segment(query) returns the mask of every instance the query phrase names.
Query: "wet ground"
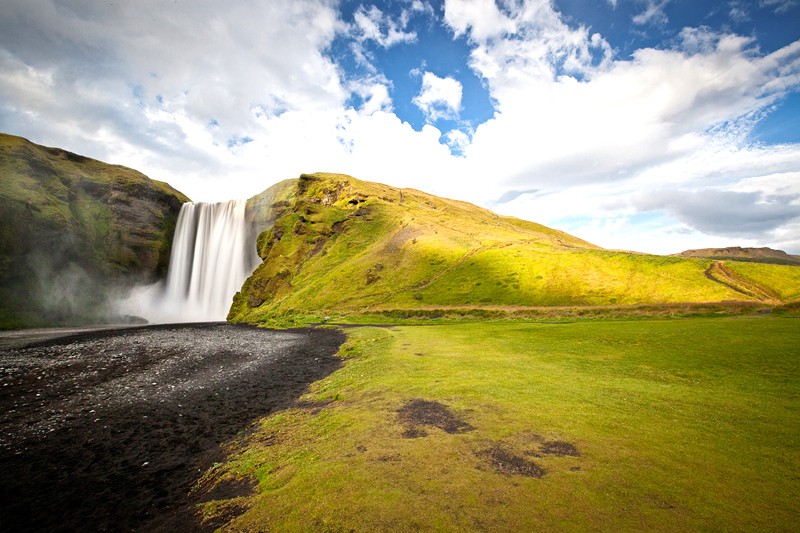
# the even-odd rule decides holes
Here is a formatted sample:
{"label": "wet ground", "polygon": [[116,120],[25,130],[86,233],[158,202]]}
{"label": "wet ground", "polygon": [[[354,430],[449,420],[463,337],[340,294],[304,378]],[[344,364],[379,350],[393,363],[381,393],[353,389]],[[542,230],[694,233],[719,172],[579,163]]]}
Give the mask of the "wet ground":
{"label": "wet ground", "polygon": [[188,490],[199,475],[221,457],[220,446],[260,417],[292,404],[308,385],[333,371],[341,364],[334,355],[344,338],[340,332],[332,330],[271,331],[226,324],[200,324],[138,327],[82,332],[66,338],[43,340],[31,345],[0,349],[0,531],[126,531],[133,530],[198,531]]}

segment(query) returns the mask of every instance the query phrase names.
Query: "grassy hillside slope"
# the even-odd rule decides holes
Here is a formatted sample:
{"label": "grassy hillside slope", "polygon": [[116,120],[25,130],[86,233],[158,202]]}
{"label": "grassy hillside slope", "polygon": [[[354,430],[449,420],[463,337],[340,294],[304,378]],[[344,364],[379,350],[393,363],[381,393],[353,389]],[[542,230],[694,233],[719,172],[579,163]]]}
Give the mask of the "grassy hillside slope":
{"label": "grassy hillside slope", "polygon": [[327,315],[336,316],[434,309],[500,309],[506,311],[542,306],[619,306],[645,304],[736,301],[777,303],[800,298],[800,269],[788,266],[747,264],[740,277],[747,277],[747,290],[731,281],[740,266],[725,268],[726,275],[708,272],[717,262],[704,259],[657,256],[607,251],[560,231],[510,217],[500,216],[486,209],[408,189],[398,189],[337,174],[313,174],[282,183],[262,195],[261,208],[269,207],[274,225],[258,237],[258,249],[263,261],[236,296],[228,319],[235,321],[266,322],[303,315],[309,320]]}
{"label": "grassy hillside slope", "polygon": [[165,272],[168,263],[174,227],[181,204],[189,199],[165,183],[152,180],[132,169],[104,163],[59,149],[40,146],[18,137],[0,133],[0,328],[75,322],[98,319],[105,293],[110,286],[134,280],[151,279]]}
{"label": "grassy hillside slope", "polygon": [[790,255],[781,250],[777,250],[765,247],[757,248],[728,247],[726,248],[717,248],[689,250],[674,255],[681,257],[695,257],[711,259],[733,260],[735,261],[794,265],[800,265],[800,256]]}

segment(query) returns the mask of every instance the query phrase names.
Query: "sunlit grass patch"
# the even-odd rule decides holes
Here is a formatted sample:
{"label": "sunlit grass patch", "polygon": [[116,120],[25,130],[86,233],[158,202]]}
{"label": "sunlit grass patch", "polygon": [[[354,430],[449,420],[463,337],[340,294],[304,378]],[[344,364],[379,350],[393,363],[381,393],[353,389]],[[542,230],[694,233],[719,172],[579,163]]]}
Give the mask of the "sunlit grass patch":
{"label": "sunlit grass patch", "polygon": [[800,515],[798,471],[800,467],[800,341],[800,327],[795,319],[739,318],[633,321],[591,321],[555,324],[498,323],[353,329],[341,353],[347,360],[344,368],[315,384],[297,407],[267,419],[234,449],[223,471],[259,481],[249,511],[232,522],[233,529],[322,530],[509,530],[600,529],[604,530],[791,529]]}

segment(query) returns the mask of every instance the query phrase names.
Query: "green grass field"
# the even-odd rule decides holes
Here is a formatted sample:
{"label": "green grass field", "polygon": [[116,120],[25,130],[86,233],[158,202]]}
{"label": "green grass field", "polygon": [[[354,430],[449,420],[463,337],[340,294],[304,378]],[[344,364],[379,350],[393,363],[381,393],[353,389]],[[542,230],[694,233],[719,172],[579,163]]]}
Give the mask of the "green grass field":
{"label": "green grass field", "polygon": [[254,480],[255,494],[207,503],[203,512],[236,531],[395,531],[712,530],[795,531],[800,518],[800,323],[797,319],[764,316],[660,320],[587,320],[565,323],[496,322],[352,329],[341,353],[347,360],[342,369],[314,385],[300,405],[259,422],[255,430],[228,446],[229,459],[208,471],[200,487]]}

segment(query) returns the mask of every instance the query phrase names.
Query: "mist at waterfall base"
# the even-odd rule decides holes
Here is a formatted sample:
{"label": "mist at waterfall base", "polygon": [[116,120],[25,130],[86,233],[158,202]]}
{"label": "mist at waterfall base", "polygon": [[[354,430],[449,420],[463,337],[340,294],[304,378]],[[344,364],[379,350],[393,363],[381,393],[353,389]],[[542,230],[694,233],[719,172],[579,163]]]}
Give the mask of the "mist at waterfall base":
{"label": "mist at waterfall base", "polygon": [[121,304],[121,311],[125,314],[139,316],[151,323],[196,322],[222,321],[226,319],[233,297],[261,260],[256,253],[253,224],[248,217],[245,199],[218,203],[187,203],[182,206],[177,222],[166,281],[147,286],[135,288]]}

